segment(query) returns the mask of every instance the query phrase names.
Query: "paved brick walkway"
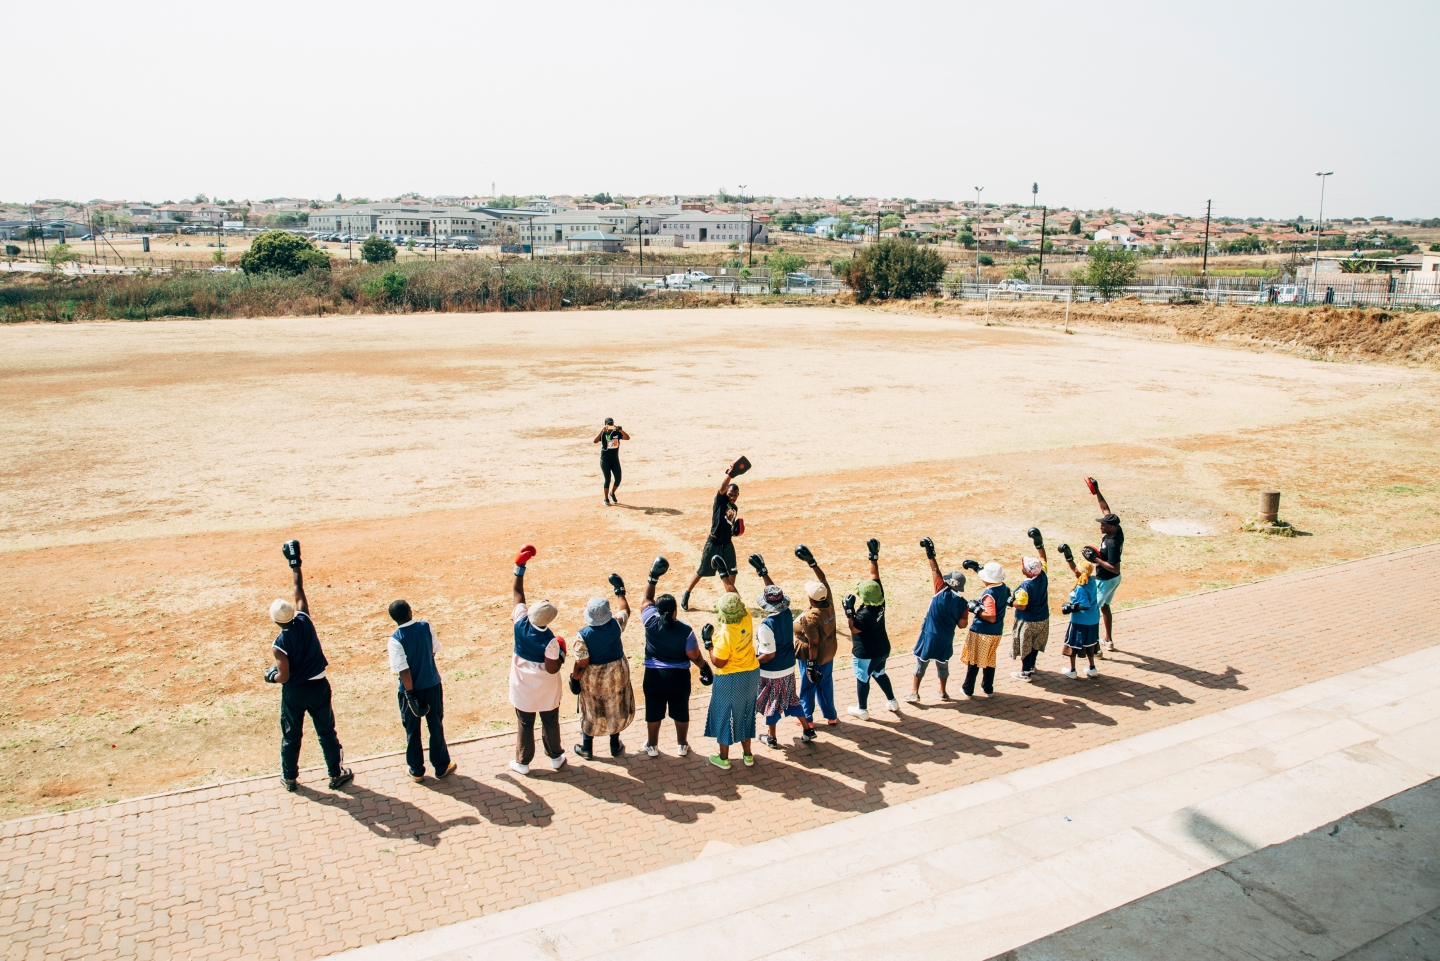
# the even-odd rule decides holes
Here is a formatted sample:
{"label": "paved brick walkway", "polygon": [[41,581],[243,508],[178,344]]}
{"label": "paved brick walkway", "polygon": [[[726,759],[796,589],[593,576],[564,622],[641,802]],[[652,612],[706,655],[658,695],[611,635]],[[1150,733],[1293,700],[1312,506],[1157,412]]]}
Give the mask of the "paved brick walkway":
{"label": "paved brick walkway", "polygon": [[[1440,546],[1431,546],[1125,612],[1116,619],[1120,646],[1093,682],[1059,678],[1058,642],[1040,661],[1046,673],[1031,686],[1010,681],[1006,662],[994,700],[937,702],[931,677],[923,705],[826,730],[817,745],[800,746],[790,725],[781,751],[762,749],[756,768],[719,772],[703,759],[710,745],[695,737],[696,755],[599,761],[518,779],[507,771],[511,739],[489,737],[456,748],[461,773],[441,784],[412,785],[398,756],[355,763],[357,782],[344,792],[327,791],[321,771],[308,772],[298,795],[286,794],[273,777],[0,824],[0,869],[6,872],[0,903],[0,942],[7,958],[313,957],[489,912],[696,857],[708,844],[744,845],[956,786],[1172,723],[1440,643]],[[895,678],[908,685],[908,656],[895,656]],[[848,674],[838,681],[842,704],[851,702]],[[633,750],[642,739],[638,725],[626,738]]]}

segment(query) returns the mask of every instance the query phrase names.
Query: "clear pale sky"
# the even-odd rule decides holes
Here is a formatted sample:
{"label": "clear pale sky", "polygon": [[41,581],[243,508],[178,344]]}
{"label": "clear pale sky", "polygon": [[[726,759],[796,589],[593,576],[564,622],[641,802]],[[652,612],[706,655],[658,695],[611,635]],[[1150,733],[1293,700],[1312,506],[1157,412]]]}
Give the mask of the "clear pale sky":
{"label": "clear pale sky", "polygon": [[1041,203],[1195,214],[1213,197],[1217,215],[1316,216],[1320,196],[1315,170],[1335,170],[1326,189],[1326,215],[1440,216],[1440,108],[1434,76],[1440,1],[1171,3],[665,2],[374,2],[112,3],[8,4],[3,15],[9,93],[0,126],[0,199],[145,199],[382,196],[413,190],[428,194],[530,193],[737,191],[785,195],[974,198],[1027,202],[1037,180]]}

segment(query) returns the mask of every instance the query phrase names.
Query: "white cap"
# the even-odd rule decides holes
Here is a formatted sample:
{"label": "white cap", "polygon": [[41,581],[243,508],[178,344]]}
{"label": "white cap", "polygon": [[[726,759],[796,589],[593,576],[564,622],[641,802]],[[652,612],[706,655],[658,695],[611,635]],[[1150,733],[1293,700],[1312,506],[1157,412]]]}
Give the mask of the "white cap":
{"label": "white cap", "polygon": [[277,599],[272,602],[269,611],[271,619],[278,624],[287,625],[295,618],[296,610],[292,602],[284,599]]}
{"label": "white cap", "polygon": [[557,609],[549,600],[540,600],[531,604],[528,610],[528,617],[533,626],[543,628],[553,621],[558,613]]}
{"label": "white cap", "polygon": [[828,599],[829,594],[828,590],[824,584],[818,581],[807,581],[805,584],[805,592],[810,599],[818,602]]}
{"label": "white cap", "polygon": [[983,582],[987,584],[999,584],[1004,582],[1004,572],[1002,567],[999,562],[992,561],[984,565],[980,573],[980,577]]}

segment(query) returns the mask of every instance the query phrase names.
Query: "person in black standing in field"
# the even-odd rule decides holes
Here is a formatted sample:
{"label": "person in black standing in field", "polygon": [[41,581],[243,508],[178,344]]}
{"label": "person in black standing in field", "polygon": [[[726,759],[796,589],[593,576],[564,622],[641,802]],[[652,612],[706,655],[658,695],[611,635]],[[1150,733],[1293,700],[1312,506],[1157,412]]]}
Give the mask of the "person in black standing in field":
{"label": "person in black standing in field", "polygon": [[1086,545],[1082,551],[1083,557],[1095,565],[1095,576],[1098,602],[1104,629],[1103,645],[1105,650],[1113,650],[1111,605],[1121,582],[1121,560],[1125,538],[1120,519],[1111,510],[1094,477],[1087,477],[1086,482],[1091,493],[1095,495],[1103,514],[1098,520],[1102,536],[1100,546]]}
{"label": "person in black standing in field", "polygon": [[308,613],[308,603],[304,592],[299,541],[289,540],[281,548],[292,570],[295,600],[276,599],[270,607],[270,617],[281,629],[271,645],[275,663],[265,672],[264,681],[281,684],[281,779],[287,791],[296,791],[298,786],[298,766],[305,714],[309,714],[324,756],[332,790],[353,780],[353,773],[342,766],[343,750],[336,733],[330,685],[325,675],[327,664],[317,633]]}
{"label": "person in black standing in field", "polygon": [[[682,609],[688,611],[691,593],[702,577],[723,576],[736,571],[736,560],[733,537],[744,532],[743,520],[738,517],[737,510],[739,487],[732,482],[732,477],[738,476],[750,468],[750,462],[741,456],[726,472],[712,503],[712,522],[709,535],[702,550],[699,566],[682,596],[680,603]],[[728,568],[727,572],[714,569],[712,561],[715,556],[722,557]]]}
{"label": "person in black standing in field", "polygon": [[604,503],[609,507],[612,503],[618,504],[618,490],[622,476],[619,455],[619,445],[621,440],[630,441],[630,435],[621,427],[615,425],[613,418],[607,417],[601,430],[592,442],[601,444],[601,467],[604,483]]}

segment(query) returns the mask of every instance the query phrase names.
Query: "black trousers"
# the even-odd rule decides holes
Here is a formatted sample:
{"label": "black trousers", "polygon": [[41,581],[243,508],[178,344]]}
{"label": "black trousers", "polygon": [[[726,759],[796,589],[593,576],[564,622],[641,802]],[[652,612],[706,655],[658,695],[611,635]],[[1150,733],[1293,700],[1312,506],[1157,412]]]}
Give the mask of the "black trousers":
{"label": "black trousers", "polygon": [[993,693],[993,685],[995,673],[995,668],[991,667],[981,668],[977,665],[967,665],[967,674],[962,686],[963,692],[968,696],[974,696],[977,675],[981,675],[981,684],[983,692],[987,694]]}
{"label": "black trousers", "polygon": [[534,726],[538,714],[542,727],[542,741],[546,755],[552,759],[563,755],[564,751],[560,744],[559,711],[558,707],[552,710],[537,712],[527,712],[516,709],[518,723],[517,736],[516,760],[528,766],[535,756]]}
{"label": "black trousers", "polygon": [[281,759],[282,775],[286,780],[295,780],[298,776],[298,765],[301,748],[305,715],[309,714],[324,756],[328,773],[333,777],[340,773],[344,750],[337,738],[331,700],[331,688],[327,678],[312,681],[294,681],[282,685],[280,723],[282,736],[281,745]]}
{"label": "black trousers", "polygon": [[425,771],[422,726],[428,728],[430,759],[435,775],[441,774],[449,767],[450,757],[443,730],[443,685],[438,684],[425,689],[412,692],[420,703],[429,707],[428,713],[423,717],[416,716],[408,707],[403,686],[399,687],[398,697],[400,713],[406,736],[406,759],[409,772],[414,775],[423,775]]}
{"label": "black trousers", "polygon": [[601,467],[606,488],[618,487],[621,482],[622,472],[618,451],[613,456],[601,455]]}

